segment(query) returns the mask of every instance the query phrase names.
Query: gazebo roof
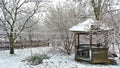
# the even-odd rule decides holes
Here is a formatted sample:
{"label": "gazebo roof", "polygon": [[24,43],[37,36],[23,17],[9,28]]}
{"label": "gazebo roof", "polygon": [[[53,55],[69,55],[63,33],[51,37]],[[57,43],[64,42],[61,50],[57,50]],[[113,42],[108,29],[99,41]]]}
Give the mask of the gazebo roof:
{"label": "gazebo roof", "polygon": [[[98,21],[93,20],[95,19],[90,18],[85,21],[76,25],[69,29],[71,31],[81,32],[79,31],[83,32],[89,32],[91,28],[92,25],[96,25],[97,23],[96,22]],[[104,24],[102,24],[99,28],[103,30],[109,30],[110,28]]]}

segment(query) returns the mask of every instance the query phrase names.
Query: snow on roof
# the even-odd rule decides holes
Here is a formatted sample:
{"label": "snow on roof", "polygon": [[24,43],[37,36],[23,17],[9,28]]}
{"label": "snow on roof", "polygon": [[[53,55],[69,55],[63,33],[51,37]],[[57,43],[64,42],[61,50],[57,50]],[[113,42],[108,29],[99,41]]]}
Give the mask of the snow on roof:
{"label": "snow on roof", "polygon": [[72,31],[89,31],[91,27],[91,25],[92,25],[96,22],[91,18],[89,19],[88,19],[85,21],[76,25],[77,26],[74,26],[68,30]]}
{"label": "snow on roof", "polygon": [[[85,21],[76,25],[77,26],[74,26],[68,30],[72,31],[82,31],[86,32],[90,31],[91,27],[91,25],[96,25],[96,21],[97,22],[95,19],[90,18]],[[107,24],[102,24],[98,27],[103,30],[109,30],[111,29],[107,26],[105,25]]]}

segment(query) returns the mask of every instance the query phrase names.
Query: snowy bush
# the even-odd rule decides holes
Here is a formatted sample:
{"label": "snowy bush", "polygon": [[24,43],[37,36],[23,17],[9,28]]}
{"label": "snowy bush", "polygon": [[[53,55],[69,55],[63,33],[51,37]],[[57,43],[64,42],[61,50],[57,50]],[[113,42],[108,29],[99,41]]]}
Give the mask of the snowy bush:
{"label": "snowy bush", "polygon": [[25,59],[33,65],[37,65],[43,62],[44,59],[49,59],[50,57],[44,54],[35,54],[32,56],[30,56]]}

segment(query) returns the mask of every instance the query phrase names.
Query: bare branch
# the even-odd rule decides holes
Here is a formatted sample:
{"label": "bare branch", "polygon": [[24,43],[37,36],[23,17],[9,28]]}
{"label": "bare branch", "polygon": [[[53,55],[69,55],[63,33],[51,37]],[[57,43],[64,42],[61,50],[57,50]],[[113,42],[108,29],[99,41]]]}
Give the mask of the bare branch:
{"label": "bare branch", "polygon": [[[25,1],[23,2],[17,7],[18,9],[22,7],[20,6],[24,6],[23,5],[26,1],[27,0],[23,0]],[[17,4],[21,1],[19,0]]]}
{"label": "bare branch", "polygon": [[38,8],[38,4],[36,3],[33,13],[26,19],[22,27],[21,26],[21,30],[15,35],[17,36],[23,31],[27,23],[30,19],[30,18],[34,17],[33,16],[36,12]]}
{"label": "bare branch", "polygon": [[4,9],[8,12],[12,19],[13,21],[13,17],[11,12],[7,9],[5,4],[3,0],[2,1],[2,5],[3,9]]}
{"label": "bare branch", "polygon": [[11,24],[9,20],[8,20],[6,16],[7,16],[3,8],[2,10],[4,18],[11,27]]}

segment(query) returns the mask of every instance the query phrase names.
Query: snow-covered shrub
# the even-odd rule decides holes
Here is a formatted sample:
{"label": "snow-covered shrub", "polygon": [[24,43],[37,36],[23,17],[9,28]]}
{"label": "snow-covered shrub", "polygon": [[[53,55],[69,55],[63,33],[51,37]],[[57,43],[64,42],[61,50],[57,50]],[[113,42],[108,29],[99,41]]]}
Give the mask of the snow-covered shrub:
{"label": "snow-covered shrub", "polygon": [[33,56],[29,56],[25,59],[33,65],[37,65],[43,62],[44,59],[48,59],[51,58],[47,55],[43,54],[34,54]]}

